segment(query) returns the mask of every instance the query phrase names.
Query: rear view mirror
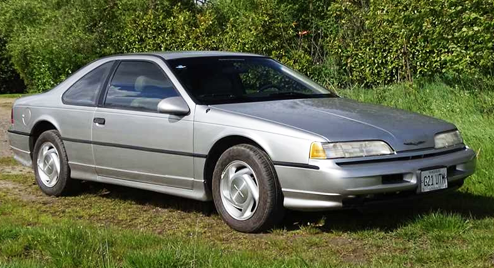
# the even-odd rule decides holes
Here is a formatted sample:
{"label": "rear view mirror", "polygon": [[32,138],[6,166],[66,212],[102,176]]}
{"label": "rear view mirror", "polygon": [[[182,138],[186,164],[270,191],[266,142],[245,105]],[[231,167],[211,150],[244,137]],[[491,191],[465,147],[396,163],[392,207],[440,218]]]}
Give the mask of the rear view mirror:
{"label": "rear view mirror", "polygon": [[185,115],[189,114],[190,110],[187,104],[183,98],[178,96],[176,97],[171,97],[164,99],[158,103],[158,104],[157,108],[159,113],[171,114],[176,115]]}

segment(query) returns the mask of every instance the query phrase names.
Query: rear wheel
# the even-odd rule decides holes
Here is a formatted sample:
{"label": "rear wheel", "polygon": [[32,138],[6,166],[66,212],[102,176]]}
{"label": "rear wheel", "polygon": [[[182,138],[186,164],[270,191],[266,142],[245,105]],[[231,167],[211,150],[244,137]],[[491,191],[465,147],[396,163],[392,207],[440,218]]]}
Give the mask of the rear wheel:
{"label": "rear wheel", "polygon": [[265,152],[254,146],[247,144],[241,144],[228,149],[222,154],[217,163],[213,175],[213,181],[212,186],[214,203],[218,212],[225,222],[233,229],[243,232],[259,232],[269,229],[282,220],[284,212],[282,193],[278,181],[275,170],[268,156]]}
{"label": "rear wheel", "polygon": [[55,130],[50,130],[42,133],[37,140],[34,148],[33,157],[33,165],[36,181],[41,190],[47,195],[56,196],[66,195],[73,192],[77,187],[80,181],[75,181],[70,178],[70,169],[68,165],[68,160],[64,145],[59,133]]}

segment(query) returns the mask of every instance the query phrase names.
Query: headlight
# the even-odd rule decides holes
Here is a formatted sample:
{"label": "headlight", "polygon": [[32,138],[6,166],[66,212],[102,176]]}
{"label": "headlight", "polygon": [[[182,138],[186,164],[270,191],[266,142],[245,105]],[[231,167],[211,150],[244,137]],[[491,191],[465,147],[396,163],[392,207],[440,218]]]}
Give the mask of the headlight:
{"label": "headlight", "polygon": [[363,141],[361,142],[348,142],[326,143],[315,142],[311,144],[310,157],[312,159],[329,159],[340,158],[363,157],[373,156],[394,154],[394,151],[389,145],[382,141]]}
{"label": "headlight", "polygon": [[464,143],[463,142],[463,140],[459,131],[457,130],[455,131],[454,131],[438,134],[435,137],[435,147],[436,149],[448,147],[460,144]]}

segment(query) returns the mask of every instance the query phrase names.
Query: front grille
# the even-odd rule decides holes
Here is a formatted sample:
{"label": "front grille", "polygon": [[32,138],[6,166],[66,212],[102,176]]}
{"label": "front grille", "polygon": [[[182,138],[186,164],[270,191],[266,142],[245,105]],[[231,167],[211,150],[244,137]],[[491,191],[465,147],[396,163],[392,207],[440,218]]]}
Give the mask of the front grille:
{"label": "front grille", "polygon": [[342,166],[349,165],[364,164],[384,162],[403,161],[421,159],[439,156],[453,153],[465,150],[464,146],[463,148],[458,148],[451,150],[422,154],[417,154],[406,156],[398,156],[399,154],[395,156],[382,157],[378,159],[361,159],[353,161],[349,160],[342,162],[338,162],[335,164]]}

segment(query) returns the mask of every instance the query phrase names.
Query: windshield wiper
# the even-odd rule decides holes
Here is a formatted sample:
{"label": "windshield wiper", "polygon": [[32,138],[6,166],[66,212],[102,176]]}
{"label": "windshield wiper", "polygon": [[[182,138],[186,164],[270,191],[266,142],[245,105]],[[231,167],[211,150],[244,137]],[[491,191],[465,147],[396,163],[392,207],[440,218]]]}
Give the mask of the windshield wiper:
{"label": "windshield wiper", "polygon": [[289,91],[287,92],[282,92],[272,93],[268,95],[271,97],[279,97],[288,96],[303,97],[307,97],[311,95],[309,95],[304,93]]}
{"label": "windshield wiper", "polygon": [[203,94],[198,97],[204,101],[211,101],[216,103],[216,102],[220,103],[229,102],[234,101],[232,102],[244,101],[248,99],[245,97],[232,94],[228,93],[213,93],[209,94]]}
{"label": "windshield wiper", "polygon": [[239,96],[229,93],[213,93],[209,94],[204,94],[199,96],[202,98],[228,98],[226,99],[234,98],[238,98]]}
{"label": "windshield wiper", "polygon": [[288,92],[283,92],[273,93],[268,96],[271,97],[286,97],[305,98],[312,98],[331,97],[335,97],[331,94],[309,94],[298,92],[290,91]]}

